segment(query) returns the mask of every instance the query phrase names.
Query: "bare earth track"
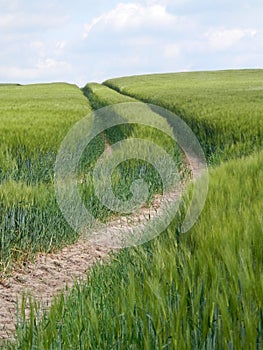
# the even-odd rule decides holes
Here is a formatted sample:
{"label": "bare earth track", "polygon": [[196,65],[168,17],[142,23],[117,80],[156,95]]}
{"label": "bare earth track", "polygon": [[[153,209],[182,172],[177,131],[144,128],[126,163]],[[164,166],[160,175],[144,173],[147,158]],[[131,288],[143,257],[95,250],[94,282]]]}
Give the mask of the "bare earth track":
{"label": "bare earth track", "polygon": [[35,262],[31,262],[24,268],[15,272],[13,276],[3,281],[0,285],[0,339],[11,338],[15,330],[17,301],[19,306],[24,292],[34,297],[40,302],[44,308],[48,306],[55,294],[64,289],[66,286],[71,287],[76,279],[85,278],[87,269],[98,260],[101,261],[108,253],[109,249],[93,246],[87,242],[78,241],[76,244],[66,247],[56,254],[39,254],[36,258]]}
{"label": "bare earth track", "polygon": [[[17,318],[16,312],[17,306],[21,304],[23,293],[26,293],[40,302],[43,308],[47,308],[56,294],[67,287],[73,287],[74,281],[87,278],[87,269],[91,267],[96,261],[102,262],[103,258],[106,258],[112,249],[105,241],[103,234],[99,230],[98,235],[103,238],[100,245],[94,244],[87,240],[81,239],[74,244],[64,248],[56,254],[38,254],[34,262],[29,262],[26,267],[16,270],[12,276],[0,282],[0,339],[11,338],[14,332]],[[148,220],[156,215],[160,215],[158,209],[162,200],[161,196],[156,196],[150,208],[142,208],[140,212],[128,217],[124,217],[110,222],[107,228],[107,241],[109,235],[116,236],[120,231],[127,232],[136,224],[142,225]],[[178,196],[178,191],[174,191],[165,196],[168,201],[176,200]]]}
{"label": "bare earth track", "polygon": [[[74,281],[83,280],[87,279],[87,270],[96,262],[101,262],[108,257],[112,248],[105,243],[102,232],[97,233],[103,238],[100,245],[81,238],[74,244],[64,248],[56,254],[38,254],[34,262],[30,262],[24,267],[15,271],[11,277],[0,281],[0,344],[5,339],[13,339],[17,320],[17,306],[20,306],[24,293],[31,296],[40,303],[42,310],[47,309],[51,303],[53,297],[58,293],[73,286]],[[122,217],[118,219],[113,219],[109,224],[107,228],[113,236],[120,231],[124,232],[128,232],[134,225],[143,224],[154,217],[163,214],[159,209],[163,199],[169,202],[175,201],[179,196],[181,191],[185,188],[185,183],[180,190],[176,189],[163,196],[158,195],[154,197],[153,203],[150,208],[143,207],[136,213],[128,217]],[[29,308],[25,312],[29,314]]]}

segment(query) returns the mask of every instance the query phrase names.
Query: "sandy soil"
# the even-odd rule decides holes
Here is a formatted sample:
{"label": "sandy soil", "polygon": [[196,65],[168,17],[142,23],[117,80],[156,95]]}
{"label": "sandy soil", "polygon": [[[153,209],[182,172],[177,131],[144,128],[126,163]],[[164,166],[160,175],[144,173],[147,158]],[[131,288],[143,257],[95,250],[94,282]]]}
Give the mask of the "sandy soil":
{"label": "sandy soil", "polygon": [[15,329],[17,309],[17,305],[21,305],[22,296],[25,292],[34,297],[40,302],[44,308],[47,308],[55,294],[67,287],[71,287],[75,280],[86,278],[86,270],[96,261],[101,261],[109,253],[109,249],[104,248],[92,245],[89,242],[80,240],[74,245],[66,247],[56,254],[39,254],[36,258],[34,262],[30,262],[25,268],[18,270],[9,278],[3,281],[0,285],[0,338],[12,338]]}

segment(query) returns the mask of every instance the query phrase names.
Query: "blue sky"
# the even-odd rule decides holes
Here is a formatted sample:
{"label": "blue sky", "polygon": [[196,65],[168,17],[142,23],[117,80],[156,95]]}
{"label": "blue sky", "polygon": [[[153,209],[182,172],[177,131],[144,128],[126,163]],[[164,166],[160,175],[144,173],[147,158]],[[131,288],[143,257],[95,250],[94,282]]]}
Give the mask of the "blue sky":
{"label": "blue sky", "polygon": [[83,86],[86,82],[95,81],[100,82],[112,77],[149,73],[238,68],[263,68],[263,0],[149,0],[139,1],[117,0],[77,0],[73,1],[49,0],[44,1],[28,0],[0,0],[0,82],[34,83],[39,82],[66,81]]}

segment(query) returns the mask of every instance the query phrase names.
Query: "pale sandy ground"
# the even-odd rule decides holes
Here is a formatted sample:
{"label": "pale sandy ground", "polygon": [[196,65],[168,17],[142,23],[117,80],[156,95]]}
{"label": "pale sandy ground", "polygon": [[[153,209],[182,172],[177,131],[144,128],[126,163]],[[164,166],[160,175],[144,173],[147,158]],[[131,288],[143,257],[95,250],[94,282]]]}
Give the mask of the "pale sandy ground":
{"label": "pale sandy ground", "polygon": [[36,258],[34,262],[30,262],[27,267],[15,271],[11,277],[3,281],[0,285],[0,338],[12,338],[15,329],[17,310],[17,301],[20,306],[23,292],[27,292],[41,302],[44,308],[48,306],[55,294],[64,289],[66,286],[71,287],[76,279],[86,278],[86,270],[97,260],[101,261],[108,253],[109,249],[93,246],[86,241],[78,241],[76,244],[66,247],[56,254],[39,254]]}

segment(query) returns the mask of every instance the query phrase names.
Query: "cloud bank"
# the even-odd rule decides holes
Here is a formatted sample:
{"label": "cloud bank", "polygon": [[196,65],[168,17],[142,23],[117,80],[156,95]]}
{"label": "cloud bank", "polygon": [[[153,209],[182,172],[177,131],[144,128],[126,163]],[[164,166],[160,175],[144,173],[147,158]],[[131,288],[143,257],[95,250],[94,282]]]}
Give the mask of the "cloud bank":
{"label": "cloud bank", "polygon": [[29,0],[22,5],[20,1],[12,0],[0,0],[1,11],[0,18],[0,42],[2,49],[0,61],[0,82],[17,82],[24,83],[58,81],[68,81],[82,86],[89,81],[102,81],[108,78],[119,76],[148,73],[195,70],[262,67],[263,57],[263,27],[261,17],[263,3],[258,0],[251,1],[245,0],[228,2],[224,0],[207,1],[176,0],[114,1],[99,0],[95,3],[91,1],[80,1],[76,4],[68,0],[62,2],[55,0],[43,3]]}

